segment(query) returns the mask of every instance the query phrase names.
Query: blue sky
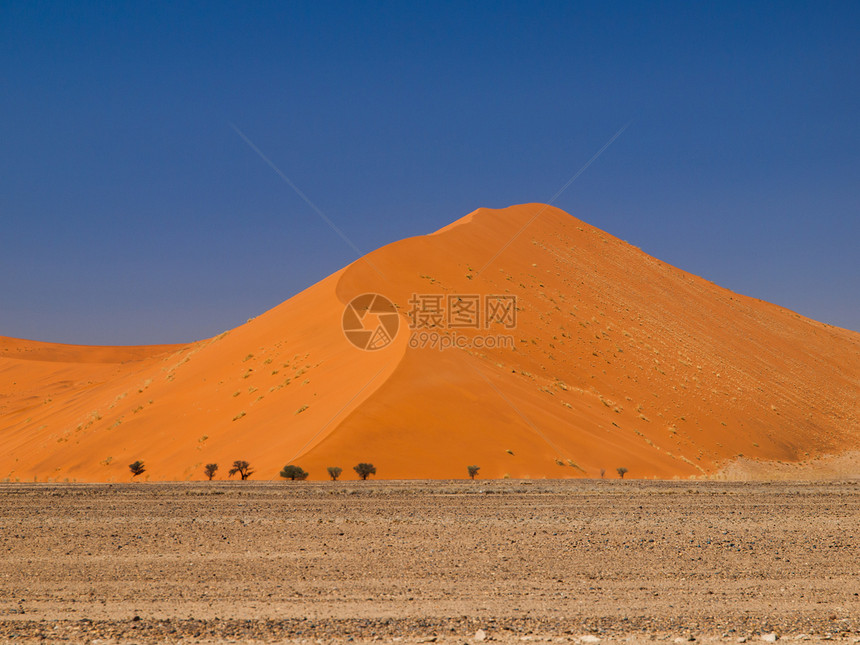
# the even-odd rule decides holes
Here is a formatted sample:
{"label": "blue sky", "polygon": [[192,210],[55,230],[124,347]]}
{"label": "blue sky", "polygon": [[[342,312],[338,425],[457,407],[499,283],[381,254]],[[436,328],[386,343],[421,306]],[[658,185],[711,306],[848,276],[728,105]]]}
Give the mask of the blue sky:
{"label": "blue sky", "polygon": [[211,336],[261,313],[355,259],[355,255],[230,127],[239,127],[364,252],[407,236],[430,232],[479,207],[548,200],[626,122],[631,125],[558,200],[556,205],[668,262],[738,292],[771,301],[827,323],[860,330],[860,37],[860,2],[840,2],[330,3],[40,3],[5,1],[0,14],[0,334],[59,342],[102,344],[180,342]]}

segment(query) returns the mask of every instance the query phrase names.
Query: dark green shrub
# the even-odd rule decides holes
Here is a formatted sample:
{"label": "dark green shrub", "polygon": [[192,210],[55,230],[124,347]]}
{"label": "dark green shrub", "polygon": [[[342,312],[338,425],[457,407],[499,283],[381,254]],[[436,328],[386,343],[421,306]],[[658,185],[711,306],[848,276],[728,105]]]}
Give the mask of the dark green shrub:
{"label": "dark green shrub", "polygon": [[308,473],[298,466],[294,465],[286,465],[279,474],[283,479],[298,480],[304,480],[308,478]]}
{"label": "dark green shrub", "polygon": [[233,467],[228,471],[228,475],[231,476],[238,473],[242,480],[247,480],[254,472],[248,462],[243,460],[237,460],[233,462]]}
{"label": "dark green shrub", "polygon": [[372,474],[376,474],[376,470],[373,464],[367,463],[362,462],[353,467],[354,469],[361,479],[361,480],[365,480]]}

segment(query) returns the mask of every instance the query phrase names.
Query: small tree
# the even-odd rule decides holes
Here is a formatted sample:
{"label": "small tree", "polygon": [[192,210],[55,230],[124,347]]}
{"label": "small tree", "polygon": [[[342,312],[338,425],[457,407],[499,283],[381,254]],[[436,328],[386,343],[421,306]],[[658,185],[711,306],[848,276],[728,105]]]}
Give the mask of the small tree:
{"label": "small tree", "polygon": [[625,474],[628,472],[628,469],[624,467],[620,467],[616,469],[616,471],[621,479],[623,479]]}
{"label": "small tree", "polygon": [[480,467],[476,465],[469,465],[471,466],[467,466],[468,473],[470,477],[473,481],[478,472],[480,469]]}
{"label": "small tree", "polygon": [[242,480],[247,480],[254,472],[251,468],[249,462],[242,460],[237,460],[233,462],[233,467],[228,471],[228,475],[231,476],[238,473]]}
{"label": "small tree", "polygon": [[204,472],[207,477],[210,482],[219,468],[217,463],[210,463],[205,466]]}
{"label": "small tree", "polygon": [[308,477],[308,473],[298,466],[294,465],[286,465],[279,474],[283,479],[298,480],[304,480]]}
{"label": "small tree", "polygon": [[602,480],[605,476],[605,469],[601,468],[600,471],[600,476]]}
{"label": "small tree", "polygon": [[342,468],[335,466],[331,466],[327,468],[327,471],[332,480],[332,481],[336,481],[342,473]]}
{"label": "small tree", "polygon": [[354,469],[361,479],[361,480],[365,480],[372,474],[376,474],[376,470],[373,464],[367,463],[362,462],[353,467]]}
{"label": "small tree", "polygon": [[134,462],[128,466],[132,474],[132,477],[135,477],[145,472],[144,462],[139,460]]}

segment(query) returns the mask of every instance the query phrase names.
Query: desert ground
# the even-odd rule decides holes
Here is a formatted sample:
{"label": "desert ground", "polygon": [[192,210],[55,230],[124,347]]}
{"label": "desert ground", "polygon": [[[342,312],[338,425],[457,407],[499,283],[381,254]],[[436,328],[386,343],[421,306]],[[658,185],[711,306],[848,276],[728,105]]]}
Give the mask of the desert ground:
{"label": "desert ground", "polygon": [[675,642],[860,641],[860,481],[810,482],[673,482],[604,480],[254,482],[82,484],[0,484],[0,639],[4,642],[439,642]]}

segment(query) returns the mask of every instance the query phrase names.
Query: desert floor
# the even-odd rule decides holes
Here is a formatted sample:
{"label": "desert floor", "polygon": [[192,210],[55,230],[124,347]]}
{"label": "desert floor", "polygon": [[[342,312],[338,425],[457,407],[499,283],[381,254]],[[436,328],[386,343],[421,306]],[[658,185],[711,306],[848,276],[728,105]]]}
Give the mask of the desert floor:
{"label": "desert floor", "polygon": [[500,642],[742,641],[783,640],[860,642],[860,481],[803,483],[657,482],[606,480],[552,481],[230,482],[159,484],[0,484],[0,641],[149,642]]}

